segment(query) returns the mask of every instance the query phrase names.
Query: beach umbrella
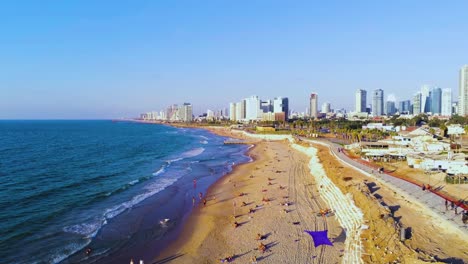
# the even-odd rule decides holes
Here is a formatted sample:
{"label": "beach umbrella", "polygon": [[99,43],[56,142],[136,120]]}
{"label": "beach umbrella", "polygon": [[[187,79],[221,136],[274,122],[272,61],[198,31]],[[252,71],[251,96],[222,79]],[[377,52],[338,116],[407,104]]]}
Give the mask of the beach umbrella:
{"label": "beach umbrella", "polygon": [[332,242],[328,239],[328,234],[327,236],[328,230],[318,231],[314,231],[304,230],[304,232],[305,232],[312,236],[314,242],[314,246],[317,247],[321,245],[328,245],[333,246]]}

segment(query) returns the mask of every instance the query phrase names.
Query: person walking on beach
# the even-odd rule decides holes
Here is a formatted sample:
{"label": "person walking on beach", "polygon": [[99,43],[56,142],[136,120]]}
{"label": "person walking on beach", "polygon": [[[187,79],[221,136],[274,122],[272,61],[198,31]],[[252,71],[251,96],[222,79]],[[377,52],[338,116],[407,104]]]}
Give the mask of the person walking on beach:
{"label": "person walking on beach", "polygon": [[448,209],[448,200],[445,200],[445,206],[447,212]]}
{"label": "person walking on beach", "polygon": [[207,200],[205,199],[203,199],[203,203],[205,207],[206,206]]}

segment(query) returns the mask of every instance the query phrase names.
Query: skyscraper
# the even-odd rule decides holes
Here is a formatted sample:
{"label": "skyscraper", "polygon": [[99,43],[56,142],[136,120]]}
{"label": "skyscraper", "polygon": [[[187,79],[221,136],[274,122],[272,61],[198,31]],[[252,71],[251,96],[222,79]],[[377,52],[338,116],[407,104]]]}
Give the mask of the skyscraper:
{"label": "skyscraper", "polygon": [[237,121],[236,114],[237,110],[236,112],[236,103],[230,103],[230,106],[229,117],[231,121]]}
{"label": "skyscraper", "polygon": [[384,92],[382,89],[378,89],[373,91],[372,104],[372,112],[373,116],[381,116],[383,115],[384,105]]}
{"label": "skyscraper", "polygon": [[276,113],[282,113],[282,111],[285,115],[285,120],[288,120],[289,116],[289,102],[287,97],[275,97],[273,101],[273,112]]}
{"label": "skyscraper", "polygon": [[462,116],[468,115],[468,65],[464,65],[460,70],[459,91],[458,113],[461,117]]}
{"label": "skyscraper", "polygon": [[310,107],[309,111],[310,111],[309,115],[311,118],[315,118],[319,115],[317,115],[318,103],[318,94],[314,93],[313,92],[310,96]]}
{"label": "skyscraper", "polygon": [[322,105],[321,112],[324,113],[330,113],[331,111],[331,107],[329,102],[324,102]]}
{"label": "skyscraper", "polygon": [[258,96],[252,96],[250,97],[245,99],[245,116],[246,120],[256,120],[261,119],[262,113],[261,106],[261,102]]}
{"label": "skyscraper", "polygon": [[441,113],[441,103],[442,93],[442,89],[438,87],[437,87],[433,89],[430,94],[431,96],[431,102],[430,106],[431,108],[430,113],[431,111],[433,115],[440,115]]}
{"label": "skyscraper", "polygon": [[236,103],[236,121],[244,121],[246,118],[245,110],[246,102],[247,101],[243,100],[240,102]]}
{"label": "skyscraper", "polygon": [[189,103],[184,103],[181,108],[179,112],[179,117],[181,121],[185,122],[189,122],[193,121],[192,105]]}
{"label": "skyscraper", "polygon": [[408,114],[410,112],[410,108],[411,104],[410,100],[403,100],[405,101],[400,101],[399,104],[399,108],[398,110],[400,114]]}
{"label": "skyscraper", "polygon": [[450,88],[446,88],[442,90],[441,105],[441,115],[444,116],[451,116],[452,112],[452,92]]}
{"label": "skyscraper", "polygon": [[415,115],[419,115],[421,112],[421,106],[422,96],[421,92],[419,92],[415,94],[413,98],[413,109],[412,114]]}
{"label": "skyscraper", "polygon": [[355,96],[355,103],[356,107],[355,111],[358,112],[366,112],[366,104],[367,104],[366,100],[367,94],[366,90],[357,89]]}
{"label": "skyscraper", "polygon": [[389,116],[395,114],[396,112],[395,102],[391,101],[387,101],[386,104],[386,114]]}
{"label": "skyscraper", "polygon": [[429,85],[423,85],[421,89],[421,100],[420,98],[421,103],[420,104],[421,108],[420,112],[423,113],[429,112],[431,111],[430,104],[431,103],[430,98],[430,93],[432,89],[433,88]]}

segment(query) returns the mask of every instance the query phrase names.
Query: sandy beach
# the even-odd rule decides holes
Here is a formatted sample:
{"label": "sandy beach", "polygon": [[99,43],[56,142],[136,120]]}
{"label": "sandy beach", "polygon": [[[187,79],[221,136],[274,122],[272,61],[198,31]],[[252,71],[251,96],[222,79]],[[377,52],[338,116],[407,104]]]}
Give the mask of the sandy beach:
{"label": "sandy beach", "polygon": [[[420,263],[441,261],[455,263],[465,263],[468,259],[468,243],[463,234],[453,232],[425,208],[407,197],[403,197],[386,186],[341,163],[324,146],[314,145],[317,152],[319,166],[315,167],[310,157],[299,151],[300,147],[309,148],[308,144],[298,147],[292,147],[288,141],[260,141],[248,153],[255,161],[237,166],[232,172],[211,186],[206,196],[207,205],[198,204],[183,229],[182,235],[161,254],[155,258],[155,263],[220,263],[221,259],[231,256],[234,263],[252,263],[254,256],[259,263],[350,263],[343,260],[351,250],[365,263]],[[354,236],[346,236],[344,224],[351,215],[362,213],[362,223],[358,223],[358,241],[352,241],[353,245],[346,245],[346,239]],[[328,230],[328,236],[334,245],[314,247],[313,239],[303,230]],[[309,165],[314,169],[322,168],[330,182],[330,186],[318,185],[316,175],[311,175]],[[328,198],[331,192],[326,190],[342,193],[337,199],[345,199],[351,204],[341,209]],[[398,222],[411,229],[411,235],[401,243],[399,229],[395,227]],[[233,134],[230,130],[216,129],[216,134],[241,138],[246,138],[245,134],[239,133]],[[332,206],[338,215],[318,216],[319,212]],[[348,208],[355,205],[359,208],[354,213],[346,212]],[[263,254],[259,249],[260,242],[267,248]],[[358,243],[363,246],[350,250],[354,246],[358,247]],[[257,240],[258,233],[263,240]],[[240,226],[234,227],[235,221]],[[319,170],[313,174],[321,174]],[[382,206],[383,201],[388,207]]]}

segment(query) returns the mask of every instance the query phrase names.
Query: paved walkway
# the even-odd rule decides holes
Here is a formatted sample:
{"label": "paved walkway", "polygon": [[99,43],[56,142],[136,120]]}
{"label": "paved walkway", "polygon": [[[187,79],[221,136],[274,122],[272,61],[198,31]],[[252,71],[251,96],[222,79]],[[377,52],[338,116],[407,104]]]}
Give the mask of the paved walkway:
{"label": "paved walkway", "polygon": [[317,143],[328,146],[334,155],[346,163],[361,170],[369,175],[371,174],[376,178],[381,180],[395,189],[400,193],[413,198],[425,205],[444,219],[454,224],[459,229],[466,234],[468,234],[468,224],[463,224],[462,219],[462,208],[457,208],[457,214],[455,214],[455,210],[452,210],[449,202],[448,210],[446,210],[445,201],[447,200],[435,193],[427,191],[423,191],[420,186],[414,184],[399,178],[384,173],[380,174],[375,169],[353,160],[344,153],[338,150],[341,146],[328,141],[318,140],[312,140],[302,139],[313,143]]}

